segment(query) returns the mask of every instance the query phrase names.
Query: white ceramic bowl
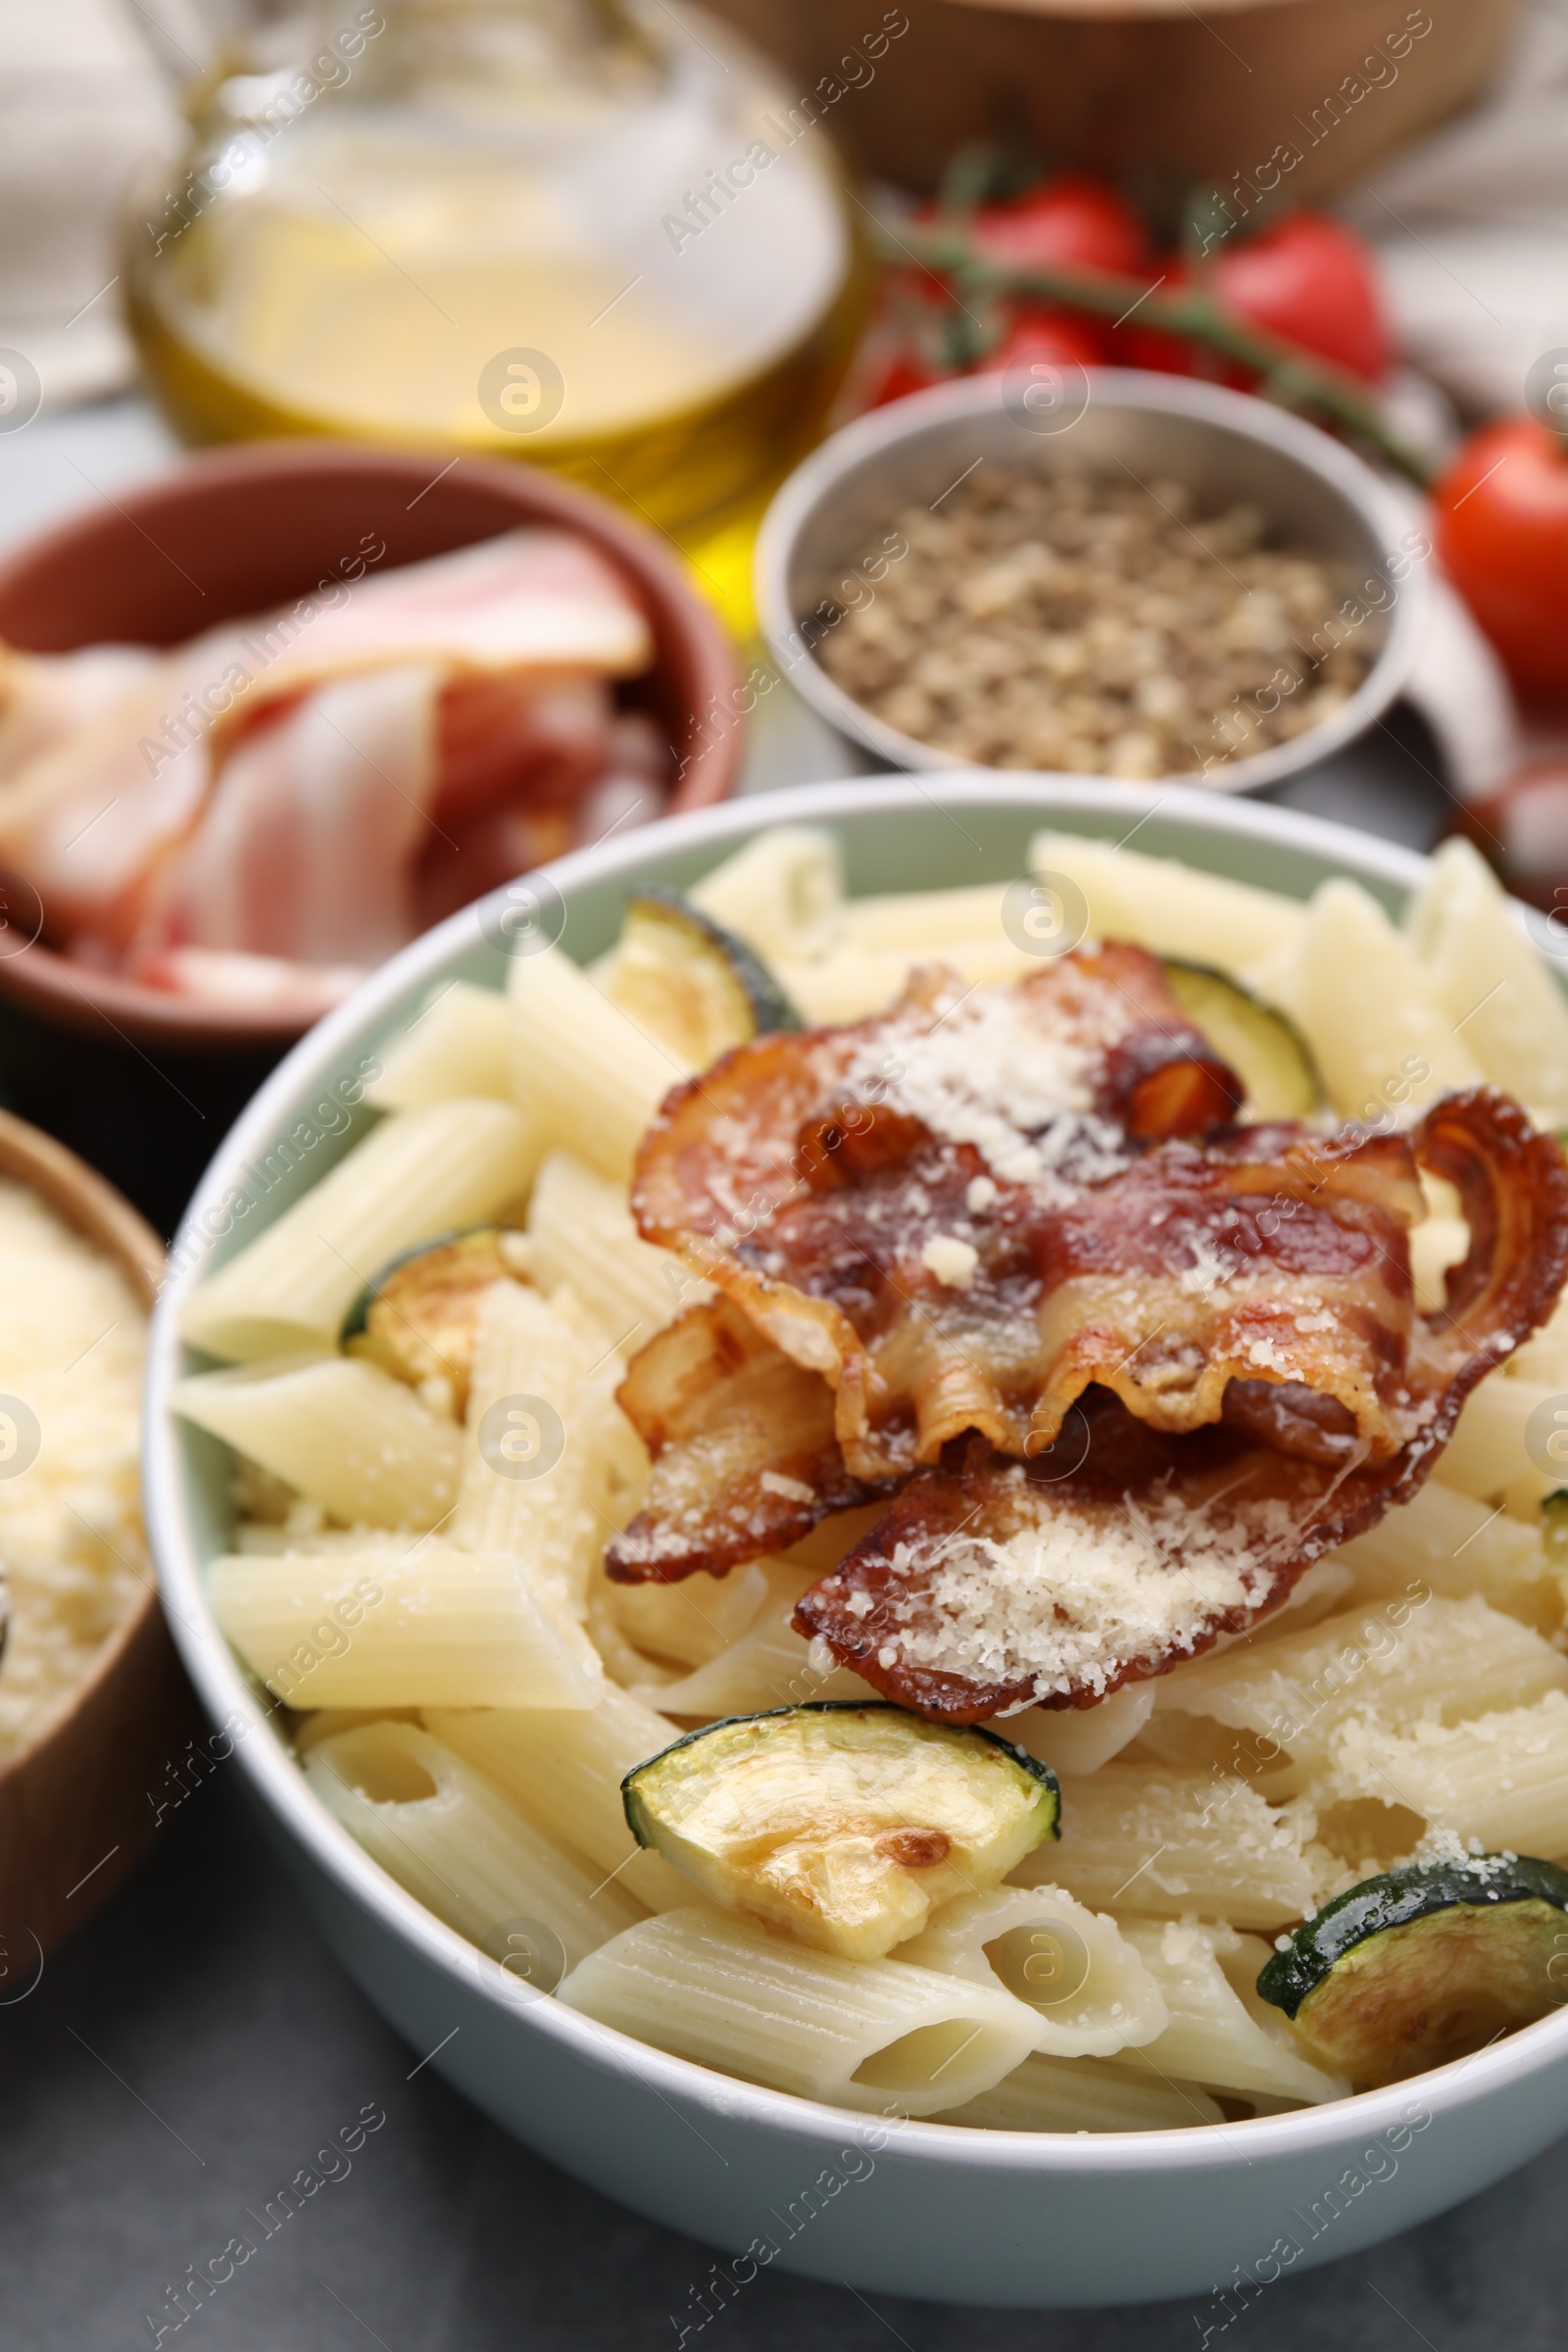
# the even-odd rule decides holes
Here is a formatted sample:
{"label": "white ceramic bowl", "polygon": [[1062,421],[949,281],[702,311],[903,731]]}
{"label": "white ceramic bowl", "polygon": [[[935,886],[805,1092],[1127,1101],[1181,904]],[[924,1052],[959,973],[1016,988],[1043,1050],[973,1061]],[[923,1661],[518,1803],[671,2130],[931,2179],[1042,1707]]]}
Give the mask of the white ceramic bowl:
{"label": "white ceramic bowl", "polygon": [[[1365,590],[1368,614],[1352,635],[1370,658],[1366,676],[1337,713],[1299,735],[1248,758],[1221,760],[1202,780],[1206,789],[1240,794],[1272,787],[1342,749],[1372,725],[1408,682],[1427,635],[1430,580],[1402,543],[1416,516],[1412,505],[1351,451],[1317,428],[1258,398],[1160,372],[1104,368],[1077,372],[1088,397],[1080,415],[1070,393],[1064,428],[1041,432],[1020,404],[1015,370],[945,383],[871,412],[833,435],[790,475],[770,505],[759,537],[754,569],[759,619],[775,664],[817,714],[882,763],[903,770],[954,770],[953,758],[881,720],[841,689],[814,656],[806,622],[823,602],[843,608],[875,593],[877,553],[898,513],[910,504],[937,505],[985,459],[1015,467],[1131,473],[1138,481],[1179,480],[1212,513],[1239,499],[1253,500],[1282,538],[1331,559],[1349,590]],[[1107,777],[1099,786],[1120,804],[1127,787]]]}
{"label": "white ceramic bowl", "polygon": [[[729,2278],[744,2286],[770,2246],[779,2267],[878,2291],[971,2303],[1037,2306],[1099,2305],[1191,2295],[1217,2330],[1237,2306],[1208,2305],[1211,2291],[1349,2254],[1477,2192],[1550,2143],[1568,2126],[1568,2012],[1412,2083],[1279,2117],[1175,2132],[1095,2136],[995,2133],[856,2116],[730,2080],[641,2045],[528,1990],[435,1919],[379,1869],[316,1799],[220,1637],[203,1594],[202,1565],[224,1545],[229,1516],[224,1449],[172,1415],[169,1392],[183,1363],[174,1318],[195,1278],[237,1245],[204,1238],[228,1222],[223,1202],[329,1087],[412,1016],[433,982],[458,976],[500,984],[505,964],[470,908],[399,955],[291,1053],[224,1143],[196,1193],[153,1329],[147,1405],[146,1504],[168,1609],[190,1674],[215,1717],[234,1720],[238,1763],[323,1936],[416,2052],[521,2139],[600,2190],[736,2258]],[[784,820],[833,823],[845,845],[852,891],[922,887],[1018,874],[1029,833],[1045,820],[1102,836],[1138,824],[1138,847],[1303,897],[1328,873],[1350,872],[1396,907],[1423,871],[1424,859],[1360,834],[1260,806],[1163,788],[1125,787],[1111,805],[1098,785],[992,776],[859,779],[725,805],[565,858],[547,871],[563,897],[569,951],[587,958],[612,939],[630,880],[686,884],[764,825]],[[292,1175],[303,1192],[349,1139],[308,1147]],[[251,1233],[292,1196],[280,1184],[241,1229]]]}

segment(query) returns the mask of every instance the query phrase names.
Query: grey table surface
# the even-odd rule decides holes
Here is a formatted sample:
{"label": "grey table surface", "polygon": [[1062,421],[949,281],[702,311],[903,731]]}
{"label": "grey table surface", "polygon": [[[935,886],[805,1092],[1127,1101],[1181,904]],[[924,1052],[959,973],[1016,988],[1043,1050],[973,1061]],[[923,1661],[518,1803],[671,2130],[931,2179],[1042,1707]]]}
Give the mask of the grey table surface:
{"label": "grey table surface", "polygon": [[[587,2352],[618,2346],[677,2349],[710,2255],[700,2245],[641,2220],[531,2155],[466,2104],[385,2025],[321,1946],[231,1777],[219,1772],[168,1820],[148,1866],[45,1970],[28,1996],[0,2008],[0,2349],[10,2352],[109,2352],[163,2343],[225,2352],[347,2352],[373,2342],[388,2352]],[[992,2312],[896,2300],[764,2272],[704,2330],[712,2348],[821,2345],[847,2352],[899,2343],[908,2352],[1161,2352],[1227,2340],[1227,2352],[1307,2352],[1333,2339],[1368,2352],[1561,2352],[1568,2293],[1568,2146],[1561,2146],[1477,2200],[1369,2253],[1278,2282],[1223,2330],[1208,2301],[1081,2313]],[[163,464],[171,445],[143,406],[130,400],[37,424],[0,443],[0,546]],[[1385,728],[1292,789],[1289,802],[1424,848],[1443,829],[1448,799],[1420,723],[1396,712]],[[773,695],[752,756],[747,787],[834,775],[851,763],[798,703]],[[258,2216],[333,2132],[367,2110],[386,2117],[339,2176],[271,2232]],[[182,2323],[171,2291],[240,2232],[257,2250]]]}

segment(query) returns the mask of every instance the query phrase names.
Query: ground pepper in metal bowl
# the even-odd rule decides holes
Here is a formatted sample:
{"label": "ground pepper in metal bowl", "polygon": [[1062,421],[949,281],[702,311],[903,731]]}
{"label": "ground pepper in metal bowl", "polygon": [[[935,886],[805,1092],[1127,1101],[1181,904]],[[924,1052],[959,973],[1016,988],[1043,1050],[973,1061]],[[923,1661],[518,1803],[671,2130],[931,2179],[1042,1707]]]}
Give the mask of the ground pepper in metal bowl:
{"label": "ground pepper in metal bowl", "polygon": [[1264,514],[1249,503],[1204,518],[1182,484],[1022,472],[984,466],[932,511],[914,506],[896,517],[909,554],[890,569],[872,601],[847,612],[821,643],[816,657],[844,692],[884,722],[962,762],[1016,769],[1056,769],[1143,780],[1192,772],[1263,752],[1328,719],[1361,684],[1375,653],[1335,617],[1345,590],[1331,562],[1304,550],[1267,546]]}

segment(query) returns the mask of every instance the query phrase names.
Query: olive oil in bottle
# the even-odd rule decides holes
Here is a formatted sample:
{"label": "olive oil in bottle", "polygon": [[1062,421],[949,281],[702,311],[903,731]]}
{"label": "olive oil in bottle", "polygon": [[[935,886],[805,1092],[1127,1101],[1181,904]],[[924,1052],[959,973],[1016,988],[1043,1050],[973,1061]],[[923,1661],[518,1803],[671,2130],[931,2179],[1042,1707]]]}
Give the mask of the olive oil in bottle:
{"label": "olive oil in bottle", "polygon": [[862,280],[837,165],[809,106],[787,98],[726,29],[644,0],[340,0],[310,26],[274,27],[197,88],[190,170],[131,222],[129,310],[148,377],[176,429],[195,442],[310,432],[429,450],[436,465],[458,453],[519,457],[555,466],[638,512],[673,538],[736,622],[744,622],[749,532],[772,488],[820,431],[860,323]]}

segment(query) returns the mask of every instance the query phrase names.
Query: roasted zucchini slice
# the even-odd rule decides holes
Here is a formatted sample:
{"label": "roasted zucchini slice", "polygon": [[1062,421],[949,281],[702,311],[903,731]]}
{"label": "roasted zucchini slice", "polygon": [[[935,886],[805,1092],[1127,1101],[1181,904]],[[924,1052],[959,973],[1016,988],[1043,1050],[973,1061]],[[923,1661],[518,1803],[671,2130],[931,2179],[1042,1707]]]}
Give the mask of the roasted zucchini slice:
{"label": "roasted zucchini slice", "polygon": [[1392,2082],[1467,2054],[1502,2031],[1528,2024],[1568,1999],[1568,1873],[1548,1862],[1507,1853],[1396,1868],[1338,1896],[1301,1927],[1262,1969],[1256,1984],[1261,1997],[1282,2009],[1318,2059],[1364,2088]]}
{"label": "roasted zucchini slice", "polygon": [[699,1067],[706,1067],[727,1050],[767,1032],[801,1029],[802,1018],[773,975],[747,946],[675,891],[648,886],[628,899],[613,967],[613,996],[625,1011]]}
{"label": "roasted zucchini slice", "polygon": [[345,1351],[367,1357],[391,1375],[415,1387],[445,1382],[432,1396],[461,1420],[466,1403],[479,1301],[497,1281],[516,1278],[503,1251],[501,1230],[486,1226],[441,1236],[395,1257],[361,1292],[345,1317],[340,1336]]}
{"label": "roasted zucchini slice", "polygon": [[1218,970],[1169,958],[1162,965],[1167,984],[1183,1010],[1246,1086],[1248,1114],[1256,1119],[1308,1117],[1323,1102],[1322,1083],[1305,1043],[1288,1020]]}
{"label": "roasted zucchini slice", "polygon": [[1058,1835],[1059,1787],[1050,1767],[986,1730],[937,1726],[886,1702],[816,1702],[720,1721],[687,1735],[629,1774],[622,1785],[626,1817],[639,1843],[657,1848],[711,1897],[789,1930],[800,1941],[849,1957],[873,1960],[923,1928],[933,1908],[956,1896],[992,1887],[1044,1838]]}

